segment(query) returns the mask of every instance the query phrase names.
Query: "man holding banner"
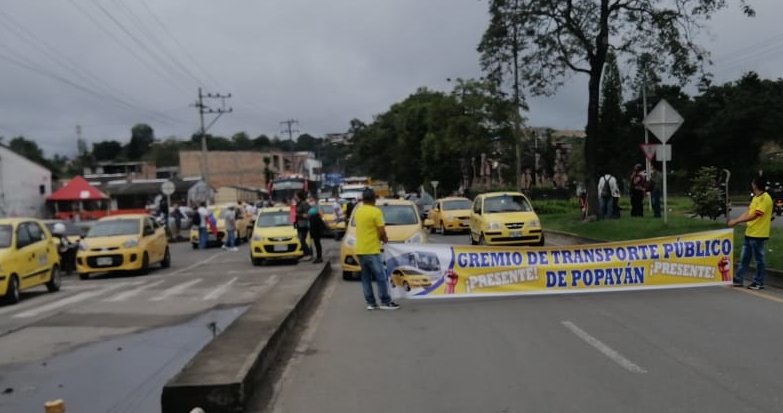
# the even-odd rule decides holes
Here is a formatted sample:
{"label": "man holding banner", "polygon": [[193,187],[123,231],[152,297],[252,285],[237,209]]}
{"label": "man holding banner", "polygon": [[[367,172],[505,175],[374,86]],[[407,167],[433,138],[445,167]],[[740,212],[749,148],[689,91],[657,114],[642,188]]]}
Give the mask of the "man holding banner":
{"label": "man holding banner", "polygon": [[367,189],[363,192],[362,199],[363,203],[354,210],[353,217],[356,227],[356,240],[355,249],[361,268],[361,280],[365,299],[367,303],[367,310],[373,310],[378,308],[372,286],[372,278],[375,277],[378,287],[378,292],[381,303],[380,309],[387,310],[395,310],[400,306],[391,301],[386,274],[381,255],[381,242],[388,243],[382,211],[375,204],[375,195],[373,189]]}
{"label": "man holding banner", "polygon": [[739,217],[728,221],[728,226],[733,227],[740,223],[748,222],[741,252],[740,264],[734,276],[733,285],[737,287],[743,287],[744,273],[750,263],[751,257],[755,257],[756,265],[756,273],[748,289],[759,290],[764,289],[764,273],[766,266],[764,253],[764,245],[770,234],[772,207],[772,200],[770,196],[765,190],[765,183],[763,178],[756,176],[751,185],[754,196],[746,212]]}

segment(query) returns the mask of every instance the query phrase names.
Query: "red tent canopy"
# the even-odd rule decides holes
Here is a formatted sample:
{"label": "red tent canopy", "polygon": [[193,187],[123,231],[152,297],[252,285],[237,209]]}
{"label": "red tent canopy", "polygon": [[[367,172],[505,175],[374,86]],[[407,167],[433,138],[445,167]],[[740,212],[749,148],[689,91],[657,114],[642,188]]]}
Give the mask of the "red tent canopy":
{"label": "red tent canopy", "polygon": [[47,198],[50,201],[68,201],[91,200],[102,200],[110,198],[105,194],[89,184],[82,176],[77,176]]}

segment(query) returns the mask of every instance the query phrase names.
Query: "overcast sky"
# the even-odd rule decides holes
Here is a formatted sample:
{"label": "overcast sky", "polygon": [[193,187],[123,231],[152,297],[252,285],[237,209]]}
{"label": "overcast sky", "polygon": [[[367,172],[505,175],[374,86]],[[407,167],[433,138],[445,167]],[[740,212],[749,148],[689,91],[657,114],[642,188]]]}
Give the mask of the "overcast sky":
{"label": "overcast sky", "polygon": [[[259,134],[280,135],[281,121],[291,118],[299,120],[298,130],[317,136],[346,130],[352,117],[367,122],[422,86],[443,90],[452,88],[446,78],[481,76],[476,46],[487,24],[487,0],[91,0],[3,0],[0,10],[0,137],[23,135],[38,142],[50,157],[55,153],[71,155],[76,151],[76,125],[82,125],[82,135],[89,143],[105,139],[128,140],[132,124],[148,122],[159,137],[188,138],[198,127],[197,111],[193,106],[199,85],[207,92],[233,94],[227,103],[235,112],[223,116],[209,132],[227,137],[244,130],[253,138]],[[783,28],[779,25],[783,9],[782,0],[751,0],[759,15],[752,19],[745,18],[735,5],[716,16],[703,43],[714,53],[716,82],[732,81],[748,70],[756,70],[765,77],[778,78],[783,66]],[[586,77],[576,76],[554,97],[529,99],[531,125],[580,130],[585,125]]]}

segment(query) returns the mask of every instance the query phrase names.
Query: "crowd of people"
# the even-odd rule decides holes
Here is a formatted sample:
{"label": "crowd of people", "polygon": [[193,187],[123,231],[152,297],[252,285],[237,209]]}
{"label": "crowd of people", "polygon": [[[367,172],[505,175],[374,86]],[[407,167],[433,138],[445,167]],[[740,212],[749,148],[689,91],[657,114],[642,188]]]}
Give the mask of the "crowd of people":
{"label": "crowd of people", "polygon": [[[633,169],[628,179],[631,207],[630,216],[635,217],[642,217],[644,213],[644,200],[648,193],[650,197],[650,201],[654,217],[661,217],[661,200],[663,185],[663,178],[661,173],[653,163],[648,177],[641,164],[636,164]],[[620,207],[619,203],[622,193],[619,181],[615,176],[608,172],[601,175],[598,180],[597,187],[599,204],[597,214],[599,219],[615,219],[620,218]],[[583,193],[579,195],[583,200],[587,195]],[[587,203],[583,202],[583,210]]]}

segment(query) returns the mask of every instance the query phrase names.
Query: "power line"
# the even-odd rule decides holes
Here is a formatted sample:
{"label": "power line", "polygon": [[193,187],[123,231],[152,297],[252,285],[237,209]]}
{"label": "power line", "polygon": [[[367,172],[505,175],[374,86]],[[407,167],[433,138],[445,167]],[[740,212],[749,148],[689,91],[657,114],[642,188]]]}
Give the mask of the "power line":
{"label": "power line", "polygon": [[164,22],[154,13],[145,0],[139,0],[140,4],[144,7],[149,15],[153,17],[153,18],[168,36],[178,47],[183,53],[202,73],[211,82],[219,86],[219,83],[188,51],[188,50],[172,33]]}
{"label": "power line", "polygon": [[[231,98],[231,94],[215,94],[211,93],[203,94],[200,86],[198,89],[198,99],[194,106],[198,109],[200,120],[201,150],[202,160],[201,158],[202,175],[202,180],[209,184],[209,172],[207,160],[207,151],[206,132],[223,114],[233,112],[233,108],[226,108],[226,100]],[[216,109],[206,105],[204,102],[205,99],[220,100],[221,106]],[[205,127],[204,114],[216,114],[215,118]]]}

